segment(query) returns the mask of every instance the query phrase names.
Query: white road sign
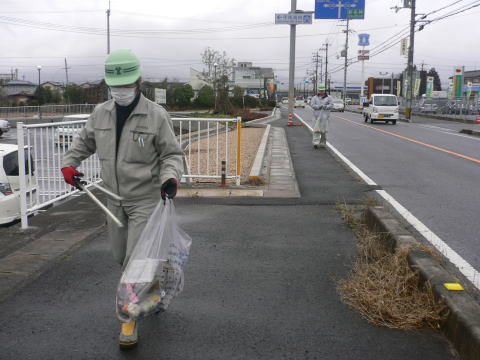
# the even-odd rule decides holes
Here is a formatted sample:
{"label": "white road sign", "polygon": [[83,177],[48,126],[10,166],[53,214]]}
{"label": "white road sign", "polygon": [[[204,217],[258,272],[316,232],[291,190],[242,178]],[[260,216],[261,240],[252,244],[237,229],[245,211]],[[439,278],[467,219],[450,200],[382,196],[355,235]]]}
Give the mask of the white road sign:
{"label": "white road sign", "polygon": [[310,13],[278,13],[276,14],[275,15],[275,24],[286,24],[293,25],[308,24],[312,24],[312,14]]}
{"label": "white road sign", "polygon": [[158,104],[166,104],[166,89],[161,89],[155,88],[155,102]]}

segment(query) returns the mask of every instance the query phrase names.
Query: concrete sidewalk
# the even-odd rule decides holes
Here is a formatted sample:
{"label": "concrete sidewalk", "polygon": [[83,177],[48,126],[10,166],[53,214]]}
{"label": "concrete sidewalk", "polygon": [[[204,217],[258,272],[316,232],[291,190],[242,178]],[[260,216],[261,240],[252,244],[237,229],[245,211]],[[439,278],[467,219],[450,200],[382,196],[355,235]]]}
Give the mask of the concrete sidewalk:
{"label": "concrete sidewalk", "polygon": [[[335,280],[347,275],[355,252],[356,239],[335,210],[336,203],[357,204],[363,202],[371,189],[358,181],[326,150],[314,150],[311,145],[311,135],[305,127],[297,126],[285,129],[301,198],[178,199],[176,203],[182,226],[193,238],[191,254],[185,273],[186,283],[184,292],[175,300],[167,313],[143,320],[140,330],[140,346],[128,353],[120,353],[116,341],[119,325],[114,312],[115,289],[121,272],[109,253],[106,235],[102,234],[53,266],[33,283],[2,303],[0,338],[2,359],[102,359],[133,358],[150,359],[431,359],[454,359],[447,343],[441,336],[430,331],[405,332],[371,326],[356,313],[342,303],[335,289]],[[271,125],[285,127],[286,118]]]}

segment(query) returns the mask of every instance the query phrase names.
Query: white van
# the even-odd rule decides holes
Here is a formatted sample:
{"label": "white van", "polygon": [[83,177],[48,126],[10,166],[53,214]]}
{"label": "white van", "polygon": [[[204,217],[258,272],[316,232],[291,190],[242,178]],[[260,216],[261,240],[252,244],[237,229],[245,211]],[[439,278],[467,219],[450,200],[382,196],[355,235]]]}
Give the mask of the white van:
{"label": "white van", "polygon": [[300,107],[305,108],[305,106],[306,104],[303,96],[297,96],[295,99],[294,107],[297,108],[295,107]]}
{"label": "white van", "polygon": [[[18,154],[18,146],[11,144],[0,144],[0,224],[8,223],[20,218],[20,184],[19,177]],[[33,160],[29,168],[27,161],[25,165],[25,170],[27,175],[32,171],[31,184],[29,181],[29,176],[26,175],[27,189],[27,204],[34,204],[36,188],[36,180],[34,176]],[[33,197],[32,201],[30,201],[28,196],[32,195]]]}
{"label": "white van", "polygon": [[388,94],[372,94],[370,100],[363,104],[363,116],[366,123],[369,119],[372,124],[376,121],[385,121],[386,123],[390,122],[395,125],[399,117],[399,111],[398,100],[396,95]]}

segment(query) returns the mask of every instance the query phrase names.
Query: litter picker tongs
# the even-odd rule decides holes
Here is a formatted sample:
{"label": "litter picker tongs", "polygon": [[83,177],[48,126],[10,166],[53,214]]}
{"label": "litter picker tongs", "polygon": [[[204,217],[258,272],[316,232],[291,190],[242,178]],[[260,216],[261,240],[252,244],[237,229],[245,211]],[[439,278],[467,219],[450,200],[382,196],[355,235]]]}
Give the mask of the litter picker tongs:
{"label": "litter picker tongs", "polygon": [[90,191],[85,185],[89,184],[113,198],[119,201],[123,199],[123,198],[116,194],[110,191],[95,183],[88,181],[82,179],[77,176],[73,176],[73,180],[76,184],[80,190],[84,191],[104,212],[107,216],[111,218],[119,227],[124,227],[124,224]]}

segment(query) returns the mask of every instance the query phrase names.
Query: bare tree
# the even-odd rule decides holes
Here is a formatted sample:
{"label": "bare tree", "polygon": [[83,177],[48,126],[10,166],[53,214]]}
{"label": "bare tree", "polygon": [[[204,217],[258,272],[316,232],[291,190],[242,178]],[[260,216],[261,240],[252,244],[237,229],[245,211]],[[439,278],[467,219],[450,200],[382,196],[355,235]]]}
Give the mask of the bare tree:
{"label": "bare tree", "polygon": [[235,65],[235,58],[229,58],[225,51],[221,52],[217,50],[207,47],[201,55],[202,61],[205,67],[203,73],[204,77],[211,83],[223,76],[230,78],[233,72],[233,68]]}

